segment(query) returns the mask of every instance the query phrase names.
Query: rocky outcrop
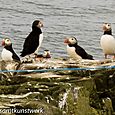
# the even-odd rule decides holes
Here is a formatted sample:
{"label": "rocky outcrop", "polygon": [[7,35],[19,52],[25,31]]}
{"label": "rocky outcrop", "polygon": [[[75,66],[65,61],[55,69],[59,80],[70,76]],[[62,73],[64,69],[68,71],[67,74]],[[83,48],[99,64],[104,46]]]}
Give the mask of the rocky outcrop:
{"label": "rocky outcrop", "polygon": [[99,61],[97,60],[93,61],[89,61],[75,62],[71,60],[61,59],[52,59],[48,60],[44,60],[39,62],[33,63],[25,63],[21,64],[12,62],[1,62],[0,85],[0,113],[4,115],[8,115],[9,114],[13,115],[18,113],[23,114],[23,113],[35,115],[37,114],[44,115],[114,115],[115,107],[115,71],[114,66],[115,62],[111,60],[105,60]]}

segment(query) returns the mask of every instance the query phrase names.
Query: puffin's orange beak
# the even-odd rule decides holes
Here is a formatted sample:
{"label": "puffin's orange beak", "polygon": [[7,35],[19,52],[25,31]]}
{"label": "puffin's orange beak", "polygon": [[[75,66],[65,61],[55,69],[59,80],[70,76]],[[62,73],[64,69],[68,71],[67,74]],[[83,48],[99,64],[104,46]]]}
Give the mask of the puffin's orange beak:
{"label": "puffin's orange beak", "polygon": [[103,31],[106,31],[107,30],[106,25],[106,23],[102,25],[104,26],[102,27]]}
{"label": "puffin's orange beak", "polygon": [[2,44],[3,47],[5,44],[5,40],[3,39],[1,44]]}
{"label": "puffin's orange beak", "polygon": [[70,44],[70,43],[69,39],[65,39],[64,42],[64,43],[69,44]]}

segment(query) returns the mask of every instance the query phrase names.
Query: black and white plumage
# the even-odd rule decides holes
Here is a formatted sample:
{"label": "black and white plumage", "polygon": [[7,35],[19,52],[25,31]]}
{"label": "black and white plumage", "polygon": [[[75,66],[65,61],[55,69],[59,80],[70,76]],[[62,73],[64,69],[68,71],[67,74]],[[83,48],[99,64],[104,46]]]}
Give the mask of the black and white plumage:
{"label": "black and white plumage", "polygon": [[70,38],[66,38],[64,41],[65,44],[66,42],[67,46],[67,52],[71,58],[78,60],[84,59],[88,59],[93,60],[93,56],[87,53],[83,48],[79,46],[76,38],[74,37],[68,37]]}
{"label": "black and white plumage", "polygon": [[20,61],[20,59],[13,49],[12,46],[11,40],[8,38],[4,38],[2,41],[2,46],[4,47],[1,53],[1,56],[2,60],[7,61]]}
{"label": "black and white plumage", "polygon": [[107,23],[106,23],[104,24],[103,25],[103,29],[104,33],[101,37],[100,42],[101,47],[105,56],[105,60],[107,57],[107,55],[113,55],[115,59],[115,39],[112,34],[112,32],[111,25]]}
{"label": "black and white plumage", "polygon": [[37,54],[38,52],[38,50],[41,45],[43,38],[43,34],[42,30],[43,24],[41,21],[37,20],[35,20],[32,25],[32,30],[25,40],[23,47],[23,49],[21,53],[22,58],[23,57],[27,55],[29,55],[33,53]]}

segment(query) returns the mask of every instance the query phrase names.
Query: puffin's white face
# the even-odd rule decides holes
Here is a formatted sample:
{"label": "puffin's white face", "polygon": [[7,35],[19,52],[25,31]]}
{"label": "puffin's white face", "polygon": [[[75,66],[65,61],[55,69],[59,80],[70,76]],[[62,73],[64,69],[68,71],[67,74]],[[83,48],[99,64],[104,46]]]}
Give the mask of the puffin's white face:
{"label": "puffin's white face", "polygon": [[8,38],[6,38],[2,40],[2,46],[10,46],[11,44],[11,40]]}
{"label": "puffin's white face", "polygon": [[50,54],[50,51],[48,50],[44,50],[44,55]]}
{"label": "puffin's white face", "polygon": [[64,44],[65,43],[73,45],[77,43],[77,39],[74,37],[69,37],[71,38],[67,38],[64,40]]}
{"label": "puffin's white face", "polygon": [[43,23],[40,21],[39,20],[37,27],[39,28],[43,27]]}
{"label": "puffin's white face", "polygon": [[50,51],[48,50],[44,50],[44,57],[51,58],[50,53]]}
{"label": "puffin's white face", "polygon": [[103,30],[106,31],[111,30],[111,25],[107,23],[104,23],[103,26]]}

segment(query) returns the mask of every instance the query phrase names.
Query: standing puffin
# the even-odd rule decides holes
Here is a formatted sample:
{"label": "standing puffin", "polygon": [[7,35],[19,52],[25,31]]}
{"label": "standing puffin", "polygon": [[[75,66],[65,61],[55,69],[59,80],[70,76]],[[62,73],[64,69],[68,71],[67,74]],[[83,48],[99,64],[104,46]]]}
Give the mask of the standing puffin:
{"label": "standing puffin", "polygon": [[67,52],[71,58],[72,57],[74,59],[79,60],[84,59],[88,59],[93,60],[93,56],[87,53],[83,48],[79,46],[76,38],[74,37],[68,37],[70,38],[66,38],[64,41],[65,44],[66,42],[67,46]]}
{"label": "standing puffin", "polygon": [[33,53],[37,54],[38,52],[38,50],[41,45],[43,39],[43,35],[42,31],[43,23],[41,21],[37,20],[35,20],[32,25],[32,30],[25,40],[23,47],[23,51],[22,49],[21,56],[23,57],[27,55],[29,55]]}
{"label": "standing puffin", "polygon": [[4,47],[1,53],[1,56],[2,60],[7,61],[20,61],[20,59],[13,49],[12,46],[11,40],[8,38],[4,38],[2,41],[2,46]]}
{"label": "standing puffin", "polygon": [[101,47],[105,56],[105,59],[107,59],[107,55],[113,55],[115,59],[115,39],[112,34],[112,32],[111,25],[107,23],[106,23],[104,24],[103,25],[103,29],[104,33],[101,37],[100,42]]}

